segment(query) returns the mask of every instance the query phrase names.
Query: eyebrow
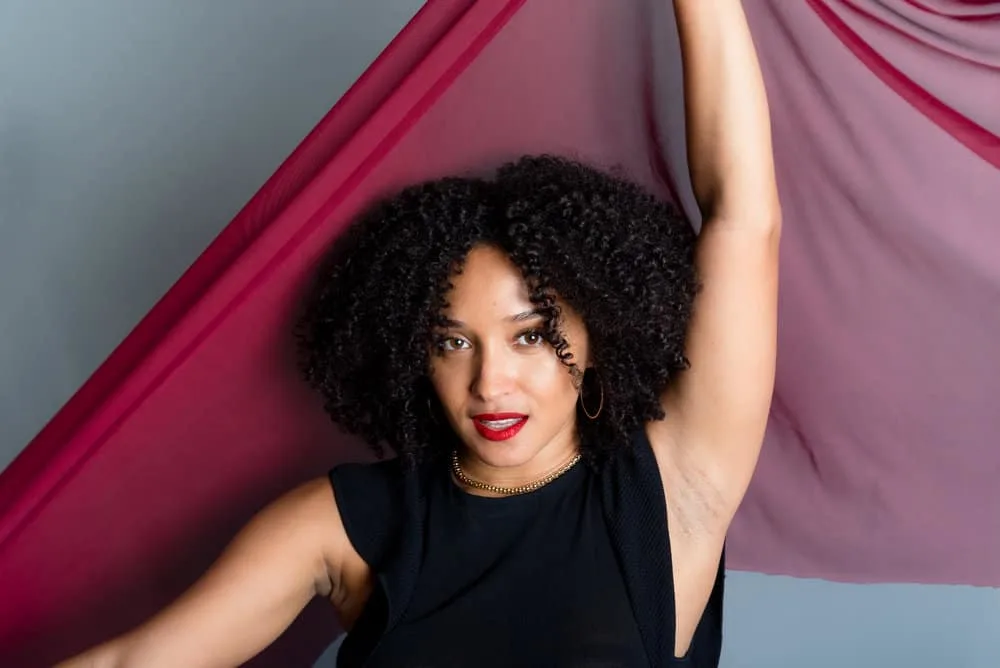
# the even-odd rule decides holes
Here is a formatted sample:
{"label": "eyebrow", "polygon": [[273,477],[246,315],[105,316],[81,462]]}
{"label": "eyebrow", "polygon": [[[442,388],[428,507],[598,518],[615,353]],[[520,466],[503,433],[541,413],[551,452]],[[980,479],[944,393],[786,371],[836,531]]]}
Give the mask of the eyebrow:
{"label": "eyebrow", "polygon": [[[506,320],[513,322],[521,322],[538,317],[543,317],[540,311],[535,309],[509,316]],[[464,328],[468,326],[464,322],[447,318],[443,318],[441,322],[444,326],[454,328]]]}

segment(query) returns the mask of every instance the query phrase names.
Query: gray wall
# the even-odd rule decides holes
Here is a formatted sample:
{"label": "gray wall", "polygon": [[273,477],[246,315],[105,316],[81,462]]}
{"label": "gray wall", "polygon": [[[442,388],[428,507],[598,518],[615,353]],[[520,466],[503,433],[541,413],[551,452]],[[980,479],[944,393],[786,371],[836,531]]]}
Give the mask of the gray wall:
{"label": "gray wall", "polygon": [[[421,4],[418,0],[158,0],[0,0],[0,435],[0,467],[4,467],[95,368],[228,221]],[[990,668],[1000,665],[1000,594],[997,590],[903,585],[855,586],[731,572],[728,578],[725,667]]]}
{"label": "gray wall", "polygon": [[4,468],[104,359],[250,197],[421,5],[421,0],[111,0],[0,0],[0,468]]}

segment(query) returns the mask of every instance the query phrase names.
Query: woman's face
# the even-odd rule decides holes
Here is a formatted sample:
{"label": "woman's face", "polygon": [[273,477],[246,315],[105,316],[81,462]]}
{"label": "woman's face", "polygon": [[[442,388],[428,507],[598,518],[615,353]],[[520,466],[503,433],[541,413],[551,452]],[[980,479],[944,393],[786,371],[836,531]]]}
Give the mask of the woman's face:
{"label": "woman's face", "polygon": [[[544,318],[535,314],[522,275],[502,251],[490,246],[479,246],[470,251],[462,272],[452,279],[453,289],[446,297],[448,328],[438,331],[439,342],[431,353],[430,377],[449,421],[473,457],[473,465],[501,469],[500,478],[513,480],[546,471],[563,463],[576,445],[575,426],[578,389],[571,372],[539,334]],[[588,365],[588,341],[582,318],[562,303],[562,331],[580,371]]]}

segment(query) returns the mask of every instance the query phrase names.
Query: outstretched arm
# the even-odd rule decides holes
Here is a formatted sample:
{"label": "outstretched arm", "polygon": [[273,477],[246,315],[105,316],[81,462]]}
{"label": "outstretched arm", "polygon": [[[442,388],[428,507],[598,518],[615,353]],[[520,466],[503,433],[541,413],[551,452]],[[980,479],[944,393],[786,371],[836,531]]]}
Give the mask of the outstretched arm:
{"label": "outstretched arm", "polygon": [[260,512],[239,534],[209,571],[176,601],[137,629],[59,664],[58,668],[201,667],[242,665],[278,637],[315,595],[329,596],[335,602],[344,595],[339,581],[345,558],[353,554],[327,479],[318,479],[293,490]]}
{"label": "outstretched arm", "polygon": [[688,149],[691,178],[704,221],[697,248],[697,268],[702,288],[696,300],[685,349],[691,365],[662,397],[667,420],[649,425],[649,434],[660,459],[692,488],[683,493],[698,498],[699,513],[727,526],[747,488],[759,454],[774,384],[777,307],[778,249],[781,217],[772,155],[770,121],[763,81],[747,21],[739,0],[674,0],[683,56]]}

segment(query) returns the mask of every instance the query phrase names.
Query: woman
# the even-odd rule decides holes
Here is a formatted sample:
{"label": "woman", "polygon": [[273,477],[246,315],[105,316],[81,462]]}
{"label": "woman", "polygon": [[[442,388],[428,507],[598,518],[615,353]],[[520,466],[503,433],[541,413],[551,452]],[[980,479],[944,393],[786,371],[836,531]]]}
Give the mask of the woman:
{"label": "woman", "polygon": [[322,392],[332,418],[379,449],[388,445],[399,457],[372,465],[347,464],[286,494],[255,517],[202,579],[179,600],[135,630],[69,661],[64,666],[233,666],[248,660],[277,637],[315,595],[330,599],[348,632],[339,666],[590,665],[636,666],[717,665],[720,650],[723,549],[727,529],[751,478],[763,436],[774,378],[779,211],[764,90],[746,20],[738,0],[674,0],[684,57],[691,177],[705,221],[696,243],[689,226],[671,209],[626,181],[557,157],[526,158],[502,168],[492,180],[446,179],[409,188],[365,217],[340,241],[300,327],[307,378]]}

